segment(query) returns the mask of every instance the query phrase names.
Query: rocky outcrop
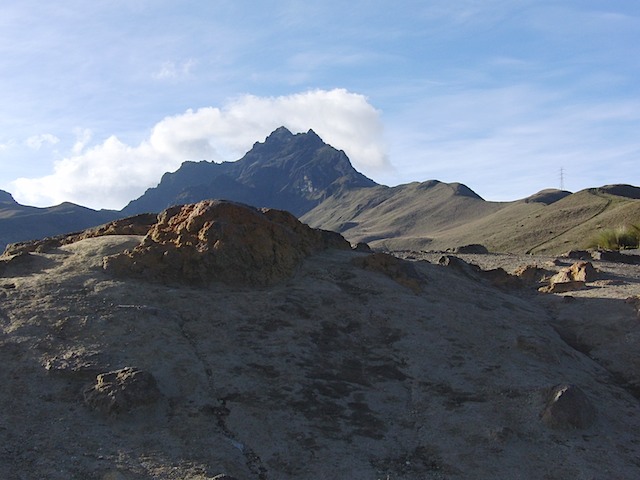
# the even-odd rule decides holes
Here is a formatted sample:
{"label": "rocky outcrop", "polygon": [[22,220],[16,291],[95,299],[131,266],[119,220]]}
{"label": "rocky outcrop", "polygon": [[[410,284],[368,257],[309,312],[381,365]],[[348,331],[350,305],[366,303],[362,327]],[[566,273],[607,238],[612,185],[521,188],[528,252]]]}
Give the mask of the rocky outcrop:
{"label": "rocky outcrop", "polygon": [[592,282],[598,278],[598,273],[591,262],[581,261],[572,264],[570,267],[564,268],[550,279],[550,283],[583,282]]}
{"label": "rocky outcrop", "polygon": [[593,266],[591,262],[579,261],[568,267],[562,269],[555,275],[549,279],[549,284],[540,288],[539,291],[545,293],[564,293],[582,289],[586,287],[587,282],[592,282],[598,278],[598,272]]}
{"label": "rocky outcrop", "polygon": [[84,401],[90,407],[105,414],[114,414],[127,412],[137,407],[155,403],[161,396],[154,377],[148,372],[130,367],[97,375],[95,384],[84,391]]}
{"label": "rocky outcrop", "polygon": [[206,285],[214,280],[227,283],[263,286],[275,283],[291,275],[302,259],[311,254],[328,248],[351,249],[350,244],[339,234],[310,228],[300,222],[288,212],[271,209],[258,209],[229,201],[209,200],[194,204],[172,207],[161,213],[156,224],[152,227],[140,245],[133,250],[104,258],[104,270],[117,276],[137,277],[152,281]]}

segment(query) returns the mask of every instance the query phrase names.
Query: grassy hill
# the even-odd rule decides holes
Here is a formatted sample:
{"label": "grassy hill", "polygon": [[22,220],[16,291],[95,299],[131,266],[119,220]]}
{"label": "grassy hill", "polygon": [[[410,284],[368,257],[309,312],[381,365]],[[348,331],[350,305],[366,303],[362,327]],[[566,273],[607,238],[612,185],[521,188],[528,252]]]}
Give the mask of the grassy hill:
{"label": "grassy hill", "polygon": [[584,190],[573,194],[549,190],[515,202],[486,202],[463,185],[432,182],[413,183],[396,187],[380,187],[361,189],[330,198],[301,218],[312,226],[339,231],[352,242],[365,241],[375,248],[394,250],[441,250],[469,244],[480,243],[495,252],[526,253],[561,253],[571,249],[587,248],[591,240],[602,230],[640,222],[640,201],[637,187],[619,188],[608,187]]}

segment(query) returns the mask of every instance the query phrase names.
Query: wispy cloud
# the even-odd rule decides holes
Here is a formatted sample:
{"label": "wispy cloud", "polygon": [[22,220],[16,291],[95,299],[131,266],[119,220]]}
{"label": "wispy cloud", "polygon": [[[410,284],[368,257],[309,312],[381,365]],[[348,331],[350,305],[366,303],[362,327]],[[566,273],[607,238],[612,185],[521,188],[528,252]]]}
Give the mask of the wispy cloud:
{"label": "wispy cloud", "polygon": [[162,174],[177,169],[185,160],[236,160],[249,149],[253,143],[265,137],[277,127],[283,125],[295,132],[307,131],[310,127],[326,141],[337,148],[345,150],[357,167],[366,173],[389,169],[379,112],[370,105],[364,96],[340,89],[332,90],[316,90],[285,96],[275,97],[241,96],[221,108],[208,107],[165,118],[154,126],[148,138],[135,146],[127,145],[114,136],[90,148],[85,148],[91,133],[85,130],[76,131],[78,138],[70,155],[56,163],[52,174],[37,178],[21,178],[13,182],[13,192],[16,200],[33,205],[48,205],[68,201],[98,208],[122,208],[127,202],[143,193],[145,189],[158,183]]}
{"label": "wispy cloud", "polygon": [[160,69],[153,74],[153,78],[157,80],[174,80],[188,77],[197,63],[194,59],[188,59],[182,62],[166,61],[161,65]]}
{"label": "wispy cloud", "polygon": [[32,136],[26,139],[25,143],[28,147],[35,150],[39,150],[44,144],[54,145],[60,142],[59,138],[49,133]]}

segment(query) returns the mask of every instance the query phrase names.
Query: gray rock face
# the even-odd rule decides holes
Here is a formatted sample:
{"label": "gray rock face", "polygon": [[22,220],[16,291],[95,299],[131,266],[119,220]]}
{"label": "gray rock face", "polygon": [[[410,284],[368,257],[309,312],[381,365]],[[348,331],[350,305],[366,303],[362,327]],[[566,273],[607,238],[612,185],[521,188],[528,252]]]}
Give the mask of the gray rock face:
{"label": "gray rock face", "polygon": [[148,372],[131,367],[127,367],[122,369],[100,374],[96,377],[96,384],[85,390],[84,395],[85,403],[92,408],[106,414],[127,412],[137,407],[151,404],[157,401],[161,396],[154,377]]}

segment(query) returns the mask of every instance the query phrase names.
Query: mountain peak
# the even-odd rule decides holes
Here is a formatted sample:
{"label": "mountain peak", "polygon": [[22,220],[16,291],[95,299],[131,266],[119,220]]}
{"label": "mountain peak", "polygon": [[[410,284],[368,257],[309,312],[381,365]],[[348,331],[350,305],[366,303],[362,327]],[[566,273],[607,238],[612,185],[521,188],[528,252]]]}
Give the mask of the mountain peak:
{"label": "mountain peak", "polygon": [[269,135],[268,135],[264,143],[270,142],[275,140],[280,141],[288,140],[294,136],[286,127],[280,126]]}
{"label": "mountain peak", "polygon": [[177,171],[171,174],[165,174],[157,187],[150,189],[140,198],[131,202],[124,210],[127,215],[152,211],[160,211],[171,205],[197,202],[201,200],[220,198],[244,203],[259,207],[267,207],[287,210],[296,215],[302,215],[338,190],[361,187],[371,187],[377,184],[354,169],[345,153],[327,145],[311,128],[305,133],[294,134],[282,125],[268,135],[264,141],[255,143],[250,151],[237,161],[218,164],[201,163],[185,164]]}

